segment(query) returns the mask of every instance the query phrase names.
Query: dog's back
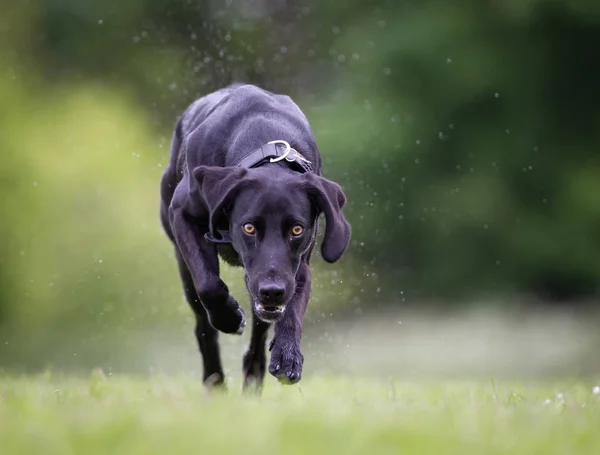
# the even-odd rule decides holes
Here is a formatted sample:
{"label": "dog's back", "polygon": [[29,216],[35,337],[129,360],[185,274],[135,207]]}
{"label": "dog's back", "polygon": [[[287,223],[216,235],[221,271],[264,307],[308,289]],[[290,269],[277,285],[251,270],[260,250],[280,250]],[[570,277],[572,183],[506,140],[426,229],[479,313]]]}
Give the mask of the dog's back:
{"label": "dog's back", "polygon": [[181,122],[181,132],[185,137],[192,132],[194,128],[201,124],[216,107],[227,101],[233,92],[245,84],[235,83],[234,84],[216,91],[198,99],[189,105],[184,112],[180,122]]}
{"label": "dog's back", "polygon": [[[289,96],[275,94],[253,85],[236,83],[201,98],[192,103],[185,111],[176,128],[174,143],[179,146],[172,147],[170,169],[178,175],[175,184],[183,177],[185,160],[192,160],[194,165],[230,166],[254,149],[272,140],[283,139],[295,144],[309,159],[313,159],[317,164],[317,173],[320,169],[320,160],[313,134],[308,121],[300,109]],[[194,156],[182,157],[182,145],[189,138],[194,141],[194,136],[201,137],[201,143],[194,144]]]}

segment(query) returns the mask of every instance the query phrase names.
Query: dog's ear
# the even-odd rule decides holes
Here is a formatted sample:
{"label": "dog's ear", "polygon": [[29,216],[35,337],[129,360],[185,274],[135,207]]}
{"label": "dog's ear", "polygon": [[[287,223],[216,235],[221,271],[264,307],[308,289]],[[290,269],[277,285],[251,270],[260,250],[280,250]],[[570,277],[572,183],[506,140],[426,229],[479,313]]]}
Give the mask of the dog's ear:
{"label": "dog's ear", "polygon": [[323,177],[310,173],[304,174],[305,182],[305,188],[309,195],[313,200],[319,211],[325,213],[326,226],[323,243],[321,247],[322,258],[329,263],[333,263],[339,260],[349,245],[351,234],[351,227],[343,215],[342,210],[346,202],[346,197],[341,188],[338,184]]}
{"label": "dog's ear", "polygon": [[246,181],[247,169],[243,168],[233,167],[200,166],[193,169],[193,176],[198,185],[201,194],[207,203],[209,210],[209,224],[210,234],[213,238],[225,212],[233,199],[242,187]]}

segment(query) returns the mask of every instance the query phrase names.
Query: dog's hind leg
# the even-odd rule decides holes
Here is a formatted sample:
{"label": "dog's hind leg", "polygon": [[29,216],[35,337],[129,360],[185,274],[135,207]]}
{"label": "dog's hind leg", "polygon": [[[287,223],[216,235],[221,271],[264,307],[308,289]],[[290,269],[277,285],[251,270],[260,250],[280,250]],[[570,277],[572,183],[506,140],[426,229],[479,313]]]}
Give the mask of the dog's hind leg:
{"label": "dog's hind leg", "polygon": [[266,370],[266,340],[270,324],[259,319],[253,312],[253,323],[249,348],[244,355],[243,360],[244,383],[243,385],[244,391],[254,391],[260,394]]}
{"label": "dog's hind leg", "polygon": [[195,314],[196,320],[195,334],[203,361],[203,378],[204,384],[208,387],[218,387],[224,385],[224,376],[221,361],[217,330],[211,326],[206,311],[201,303],[196,291],[189,271],[183,260],[177,255],[177,259],[180,275],[186,298]]}

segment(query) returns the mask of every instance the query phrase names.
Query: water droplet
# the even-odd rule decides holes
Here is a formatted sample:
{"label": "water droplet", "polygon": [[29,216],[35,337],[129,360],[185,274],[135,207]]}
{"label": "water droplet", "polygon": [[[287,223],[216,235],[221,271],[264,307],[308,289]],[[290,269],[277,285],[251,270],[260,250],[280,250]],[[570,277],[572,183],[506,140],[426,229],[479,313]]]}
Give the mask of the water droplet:
{"label": "water droplet", "polygon": [[391,73],[391,69],[386,67],[386,68],[383,69],[383,73],[387,76],[389,76]]}
{"label": "water droplet", "polygon": [[103,24],[103,20],[101,18],[99,21],[98,19],[98,24],[101,25]]}

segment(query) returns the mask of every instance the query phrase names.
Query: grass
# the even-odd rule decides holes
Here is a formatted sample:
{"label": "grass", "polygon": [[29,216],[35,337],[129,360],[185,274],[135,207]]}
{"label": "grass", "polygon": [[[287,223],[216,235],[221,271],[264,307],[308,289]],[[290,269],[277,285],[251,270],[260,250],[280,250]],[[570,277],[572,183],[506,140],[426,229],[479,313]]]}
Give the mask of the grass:
{"label": "grass", "polygon": [[169,455],[198,453],[223,454],[401,454],[595,454],[600,453],[600,395],[593,393],[594,383],[537,383],[462,382],[374,381],[352,377],[318,376],[310,378],[296,386],[281,386],[269,376],[262,397],[242,396],[237,379],[231,382],[228,394],[206,393],[195,377],[154,376],[147,378],[111,376],[95,371],[88,377],[63,376],[5,377],[0,379],[0,453],[8,455],[31,454],[165,454]]}

